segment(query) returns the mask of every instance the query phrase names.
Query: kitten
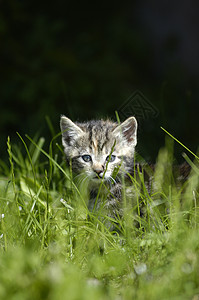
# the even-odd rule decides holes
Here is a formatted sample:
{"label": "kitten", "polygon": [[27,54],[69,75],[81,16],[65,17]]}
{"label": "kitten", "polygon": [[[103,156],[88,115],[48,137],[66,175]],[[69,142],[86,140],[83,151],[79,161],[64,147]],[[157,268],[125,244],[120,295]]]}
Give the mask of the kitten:
{"label": "kitten", "polygon": [[[109,120],[99,120],[82,123],[74,123],[68,118],[62,115],[60,125],[62,133],[62,142],[68,165],[71,162],[74,175],[82,174],[89,182],[88,188],[90,193],[88,207],[91,211],[95,208],[99,209],[103,202],[103,205],[105,214],[113,218],[117,215],[121,215],[122,193],[122,186],[121,181],[122,177],[128,177],[127,173],[132,174],[134,167],[134,159],[135,147],[137,143],[137,122],[134,117],[130,117],[120,124],[118,124]],[[100,197],[98,194],[99,187],[101,190]],[[96,203],[97,194],[99,196]],[[105,203],[101,200],[105,198]]]}

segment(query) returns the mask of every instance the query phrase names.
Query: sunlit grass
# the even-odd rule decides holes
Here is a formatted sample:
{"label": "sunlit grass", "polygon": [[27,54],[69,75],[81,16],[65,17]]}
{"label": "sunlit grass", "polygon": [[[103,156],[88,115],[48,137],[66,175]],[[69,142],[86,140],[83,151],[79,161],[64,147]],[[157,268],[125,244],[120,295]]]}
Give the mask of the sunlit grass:
{"label": "sunlit grass", "polygon": [[[10,166],[1,162],[0,171],[0,299],[56,299],[167,299],[199,299],[199,171],[197,155],[194,162],[187,155],[183,155],[187,162],[192,168],[190,175],[184,182],[178,180],[177,176],[173,171],[173,152],[174,142],[172,138],[166,139],[165,147],[159,150],[155,170],[145,163],[142,168],[137,169],[136,176],[131,177],[125,197],[124,217],[117,220],[111,219],[105,216],[101,217],[97,212],[89,212],[86,205],[88,200],[84,187],[77,186],[73,180],[71,170],[66,167],[63,157],[63,153],[55,138],[50,145],[49,151],[44,151],[44,139],[33,140],[19,135],[19,144],[15,147],[8,138],[8,154]],[[106,225],[107,219],[115,224],[116,229],[112,233]],[[145,180],[153,174],[153,181]],[[129,189],[131,197],[127,196]]]}

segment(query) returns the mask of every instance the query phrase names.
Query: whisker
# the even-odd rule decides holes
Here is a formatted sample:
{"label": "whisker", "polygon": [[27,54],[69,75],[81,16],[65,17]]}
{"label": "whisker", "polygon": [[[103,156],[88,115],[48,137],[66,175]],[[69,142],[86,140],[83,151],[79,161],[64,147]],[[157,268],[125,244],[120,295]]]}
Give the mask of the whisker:
{"label": "whisker", "polygon": [[112,181],[114,181],[112,182],[116,184],[116,180],[111,176],[108,176],[110,177],[108,178],[112,184],[111,180]]}
{"label": "whisker", "polygon": [[75,174],[74,179],[79,179],[79,177],[83,177],[83,174],[81,173],[76,175]]}
{"label": "whisker", "polygon": [[89,179],[89,175],[86,175],[83,179],[81,183],[83,183]]}
{"label": "whisker", "polygon": [[82,184],[89,179],[89,176],[87,174],[83,173],[76,175],[74,179],[75,179],[78,185],[81,184]]}

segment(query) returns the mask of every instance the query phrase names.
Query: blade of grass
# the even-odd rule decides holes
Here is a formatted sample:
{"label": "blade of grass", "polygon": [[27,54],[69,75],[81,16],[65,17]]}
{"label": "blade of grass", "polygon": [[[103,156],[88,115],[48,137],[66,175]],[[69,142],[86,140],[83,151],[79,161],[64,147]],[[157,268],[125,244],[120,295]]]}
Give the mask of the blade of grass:
{"label": "blade of grass", "polygon": [[24,146],[28,156],[31,166],[34,180],[35,183],[36,181],[36,176],[33,162],[31,157],[27,146],[25,142],[19,133],[17,131],[17,134],[21,140]]}
{"label": "blade of grass", "polygon": [[86,209],[87,207],[87,206],[81,194],[80,193],[78,188],[77,187],[68,175],[60,165],[45,151],[38,146],[27,134],[26,136],[34,145],[36,147],[50,160],[53,164],[57,166],[57,167],[71,183],[73,187],[78,194],[78,195],[82,201]]}
{"label": "blade of grass", "polygon": [[162,127],[159,127],[165,132],[177,142],[184,148],[189,152],[198,160],[199,160],[199,157],[193,152],[182,143],[176,138],[172,135],[166,130]]}

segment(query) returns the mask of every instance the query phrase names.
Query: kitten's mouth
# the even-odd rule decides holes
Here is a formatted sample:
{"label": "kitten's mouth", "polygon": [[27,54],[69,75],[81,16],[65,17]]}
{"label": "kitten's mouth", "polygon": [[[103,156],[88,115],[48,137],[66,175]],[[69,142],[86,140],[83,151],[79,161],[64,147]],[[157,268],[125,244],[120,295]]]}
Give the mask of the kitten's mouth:
{"label": "kitten's mouth", "polygon": [[93,176],[91,180],[92,180],[92,181],[97,183],[98,181],[98,183],[102,181],[103,180],[104,180],[106,179],[102,177],[104,176],[99,176],[95,175],[97,176]]}
{"label": "kitten's mouth", "polygon": [[101,172],[99,173],[95,172],[94,174],[93,172],[93,179],[95,179],[102,180],[104,176],[105,175]]}

